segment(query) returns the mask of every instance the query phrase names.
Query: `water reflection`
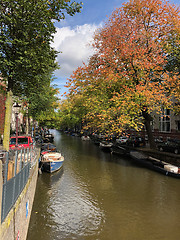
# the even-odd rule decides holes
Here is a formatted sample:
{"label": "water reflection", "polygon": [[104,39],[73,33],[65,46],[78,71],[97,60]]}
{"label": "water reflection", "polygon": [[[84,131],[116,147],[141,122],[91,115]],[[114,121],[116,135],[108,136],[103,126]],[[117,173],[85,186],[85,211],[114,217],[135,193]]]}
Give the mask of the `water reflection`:
{"label": "water reflection", "polygon": [[179,180],[167,177],[143,168],[133,165],[126,159],[103,152],[96,146],[89,142],[84,142],[77,138],[61,135],[57,133],[55,136],[56,145],[65,157],[63,171],[56,175],[44,174],[39,177],[28,237],[28,240],[57,240],[62,239],[93,240],[157,240],[179,240],[180,226],[179,220],[180,212],[180,202]]}
{"label": "water reflection", "polygon": [[75,179],[69,175],[66,180],[65,185],[70,187],[65,187],[61,188],[61,191],[57,191],[57,194],[52,197],[51,200],[52,208],[54,209],[55,213],[53,217],[54,221],[58,223],[58,227],[61,232],[63,231],[64,236],[74,235],[83,236],[88,235],[98,230],[99,226],[101,226],[101,222],[103,218],[103,211],[99,208],[98,203],[95,198],[91,196],[85,183],[84,183],[78,179]]}

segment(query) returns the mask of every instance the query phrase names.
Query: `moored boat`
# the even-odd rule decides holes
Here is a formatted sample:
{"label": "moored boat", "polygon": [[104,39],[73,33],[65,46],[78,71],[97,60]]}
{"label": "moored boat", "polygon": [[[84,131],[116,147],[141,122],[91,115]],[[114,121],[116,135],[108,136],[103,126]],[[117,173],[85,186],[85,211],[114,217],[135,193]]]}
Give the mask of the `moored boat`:
{"label": "moored boat", "polygon": [[125,144],[123,145],[116,142],[116,143],[112,145],[111,149],[111,153],[124,156],[129,156],[129,149]]}
{"label": "moored boat", "polygon": [[90,139],[91,138],[87,135],[85,135],[81,137],[81,140],[85,141],[89,141]]}
{"label": "moored boat", "polygon": [[100,141],[99,147],[104,151],[111,152],[111,148],[113,145],[113,143],[106,141],[102,141],[101,143]]}
{"label": "moored boat", "polygon": [[53,134],[48,133],[44,135],[44,137],[43,141],[46,143],[51,142],[49,143],[53,143],[54,139],[54,138]]}
{"label": "moored boat", "polygon": [[48,152],[44,154],[42,154],[41,159],[42,171],[43,171],[47,172],[52,173],[61,169],[63,165],[64,159],[64,157],[60,154],[62,153],[56,152]]}
{"label": "moored boat", "polygon": [[42,151],[56,151],[56,146],[54,144],[50,143],[44,143],[43,145],[42,143],[41,150]]}
{"label": "moored boat", "polygon": [[133,151],[129,153],[133,161],[134,162],[139,164],[144,167],[146,167],[152,170],[156,171],[165,175],[177,178],[180,178],[180,167],[173,165],[155,158],[151,157],[149,157],[139,152]]}

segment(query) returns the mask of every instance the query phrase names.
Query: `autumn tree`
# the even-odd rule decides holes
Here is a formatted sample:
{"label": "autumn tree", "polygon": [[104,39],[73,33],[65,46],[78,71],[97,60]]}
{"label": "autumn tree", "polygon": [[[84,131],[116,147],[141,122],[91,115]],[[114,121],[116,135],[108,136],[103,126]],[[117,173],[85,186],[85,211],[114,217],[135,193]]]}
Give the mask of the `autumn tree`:
{"label": "autumn tree", "polygon": [[[45,84],[46,79],[41,77],[49,73],[49,71],[57,68],[57,65],[55,61],[57,53],[51,46],[51,42],[53,41],[53,35],[56,31],[53,20],[58,21],[65,18],[65,14],[73,15],[81,10],[81,4],[75,2],[71,2],[71,0],[61,0],[63,1],[55,0],[39,0],[35,1],[21,0],[16,1],[8,0],[0,0],[0,11],[1,15],[0,22],[0,72],[2,76],[7,82],[7,101],[6,112],[10,114],[6,116],[6,122],[11,118],[11,110],[7,110],[12,108],[12,94],[22,97],[29,97],[32,93],[38,94],[41,89],[41,86]],[[9,142],[9,133],[8,135],[10,125],[6,123],[5,127],[5,131],[4,142]],[[8,149],[8,145],[4,148]]]}
{"label": "autumn tree", "polygon": [[121,133],[124,129],[131,128],[140,131],[145,124],[151,148],[155,148],[150,123],[152,120],[152,112],[160,113],[162,107],[166,107],[170,108],[172,105],[171,89],[175,87],[174,83],[179,81],[179,77],[166,69],[167,61],[167,44],[174,33],[179,34],[179,11],[177,7],[164,1],[156,0],[130,0],[120,8],[115,10],[103,27],[96,32],[93,45],[97,53],[92,56],[88,64],[80,68],[74,73],[69,81],[70,93],[69,98],[74,95],[84,94],[84,103],[89,111],[85,116],[91,126],[96,124],[100,130],[105,129],[109,132],[117,132]]}
{"label": "autumn tree", "polygon": [[[166,47],[167,57],[167,63],[165,69],[170,72],[172,72],[173,76],[175,74],[180,75],[180,27],[175,30],[177,31],[173,31],[171,35],[169,36],[169,40],[165,47]],[[171,85],[173,84],[172,90],[174,90],[171,93],[174,100],[174,109],[175,113],[179,114],[180,112],[180,82],[178,77],[173,79],[174,81],[171,80],[170,86]]]}

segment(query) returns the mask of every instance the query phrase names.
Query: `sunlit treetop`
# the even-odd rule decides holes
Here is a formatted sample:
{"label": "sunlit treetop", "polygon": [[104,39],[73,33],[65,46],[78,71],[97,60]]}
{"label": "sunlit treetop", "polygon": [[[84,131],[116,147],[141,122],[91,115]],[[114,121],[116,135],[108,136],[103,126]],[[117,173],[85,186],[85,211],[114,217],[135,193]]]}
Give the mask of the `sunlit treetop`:
{"label": "sunlit treetop", "polygon": [[77,69],[71,77],[68,83],[70,88],[70,93],[69,98],[73,99],[75,94],[83,96],[84,100],[83,104],[86,105],[89,113],[84,116],[90,127],[98,126],[99,129],[108,129],[108,131],[121,131],[125,128],[133,128],[137,130],[141,129],[145,122],[150,122],[150,114],[153,112],[160,112],[162,107],[172,108],[172,93],[176,83],[179,82],[179,76],[172,71],[167,69],[168,57],[171,52],[170,43],[175,42],[178,46],[180,33],[180,13],[179,8],[164,1],[156,0],[134,0],[124,3],[122,7],[115,10],[102,28],[98,29],[94,37],[93,45],[97,52],[92,56],[87,64]]}

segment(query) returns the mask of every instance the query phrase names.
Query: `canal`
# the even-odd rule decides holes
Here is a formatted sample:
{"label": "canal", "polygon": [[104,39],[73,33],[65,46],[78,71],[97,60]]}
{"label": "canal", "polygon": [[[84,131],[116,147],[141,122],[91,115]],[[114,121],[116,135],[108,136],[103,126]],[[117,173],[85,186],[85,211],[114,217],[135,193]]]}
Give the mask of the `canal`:
{"label": "canal", "polygon": [[54,130],[55,138],[55,144],[65,157],[63,170],[52,175],[44,173],[39,176],[29,229],[27,240],[131,240],[180,240],[180,180],[168,177],[152,171],[134,165],[127,159],[101,151],[99,147],[88,141],[83,141],[79,138],[65,135]]}

